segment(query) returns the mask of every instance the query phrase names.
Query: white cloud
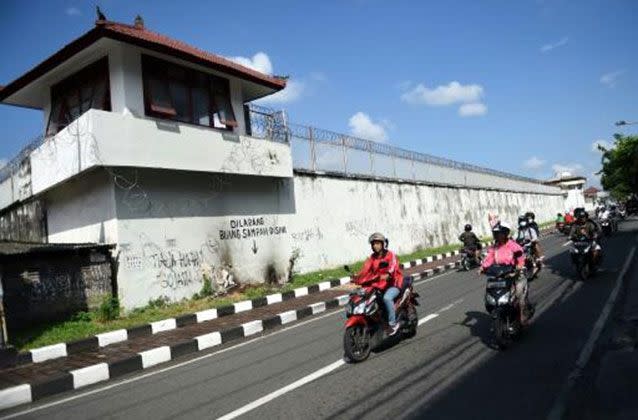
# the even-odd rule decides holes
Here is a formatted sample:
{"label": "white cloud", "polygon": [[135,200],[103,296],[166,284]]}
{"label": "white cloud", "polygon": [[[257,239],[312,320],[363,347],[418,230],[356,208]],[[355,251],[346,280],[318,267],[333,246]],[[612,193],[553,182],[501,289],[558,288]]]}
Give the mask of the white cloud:
{"label": "white cloud", "polygon": [[541,47],[540,50],[542,53],[546,53],[563,46],[567,44],[569,39],[568,37],[564,37],[559,40],[559,41],[552,43],[546,44]]}
{"label": "white cloud", "polygon": [[444,106],[459,103],[472,103],[479,102],[483,94],[484,90],[482,86],[477,84],[463,85],[457,81],[453,81],[446,85],[440,85],[433,89],[429,88],[422,84],[419,84],[412,89],[401,96],[401,99],[405,102],[413,104],[423,104],[431,106]]}
{"label": "white cloud", "polygon": [[77,16],[82,15],[82,13],[78,8],[74,7],[70,7],[65,10],[66,15],[71,16]]}
{"label": "white cloud", "polygon": [[480,103],[469,103],[461,105],[458,111],[460,116],[464,117],[479,116],[485,115],[487,112],[487,107],[485,104],[478,102]]}
{"label": "white cloud", "polygon": [[266,53],[262,52],[258,52],[251,58],[244,57],[240,56],[228,58],[235,62],[244,66],[252,69],[269,75],[273,74],[273,67],[271,61],[269,57]]}
{"label": "white cloud", "polygon": [[349,126],[353,136],[379,142],[387,142],[388,138],[385,127],[381,124],[373,122],[369,116],[362,112],[358,112],[349,118]]}
{"label": "white cloud", "polygon": [[530,169],[538,169],[544,166],[546,162],[545,160],[542,160],[535,156],[532,156],[532,157],[526,160],[523,164],[524,167]]}
{"label": "white cloud", "polygon": [[592,151],[597,153],[601,153],[598,147],[599,145],[608,150],[612,148],[613,148],[613,144],[610,142],[606,140],[597,140],[592,143]]}
{"label": "white cloud", "polygon": [[582,164],[576,163],[560,164],[556,164],[552,165],[552,170],[556,173],[560,173],[567,172],[573,175],[582,172],[584,168]]}
{"label": "white cloud", "polygon": [[623,70],[619,70],[611,72],[604,74],[600,77],[600,82],[608,87],[615,87],[617,82],[619,78],[625,71],[624,68]]}
{"label": "white cloud", "polygon": [[289,79],[285,89],[274,94],[263,98],[258,101],[262,103],[281,104],[286,103],[290,103],[295,101],[301,97],[306,87],[304,83],[293,79]]}

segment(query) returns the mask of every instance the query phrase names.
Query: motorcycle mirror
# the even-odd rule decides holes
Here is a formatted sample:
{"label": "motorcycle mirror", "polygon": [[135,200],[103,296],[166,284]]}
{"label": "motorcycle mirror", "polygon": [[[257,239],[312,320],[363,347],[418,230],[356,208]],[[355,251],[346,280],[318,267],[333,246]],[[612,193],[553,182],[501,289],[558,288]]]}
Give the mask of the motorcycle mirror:
{"label": "motorcycle mirror", "polygon": [[351,270],[349,266],[350,265],[344,265],[343,267],[345,271],[347,271],[349,274],[351,271]]}

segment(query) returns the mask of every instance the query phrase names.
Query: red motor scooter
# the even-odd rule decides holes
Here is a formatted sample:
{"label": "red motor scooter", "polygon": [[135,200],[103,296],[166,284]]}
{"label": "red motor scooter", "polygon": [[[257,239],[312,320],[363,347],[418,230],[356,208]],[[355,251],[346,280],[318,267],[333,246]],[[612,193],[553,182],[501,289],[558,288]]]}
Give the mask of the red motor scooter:
{"label": "red motor scooter", "polygon": [[[360,286],[362,287],[350,293],[349,300],[345,307],[345,311],[347,319],[345,324],[344,339],[344,352],[347,359],[352,362],[360,362],[367,359],[371,351],[382,343],[386,335],[384,330],[388,329],[387,313],[383,299],[383,291],[365,284],[373,283],[378,279],[374,278]],[[412,288],[412,277],[404,277],[402,290],[395,300],[396,318],[401,327],[397,335],[404,338],[410,338],[416,335],[418,324],[418,317],[416,308],[419,304],[417,299],[419,295]]]}

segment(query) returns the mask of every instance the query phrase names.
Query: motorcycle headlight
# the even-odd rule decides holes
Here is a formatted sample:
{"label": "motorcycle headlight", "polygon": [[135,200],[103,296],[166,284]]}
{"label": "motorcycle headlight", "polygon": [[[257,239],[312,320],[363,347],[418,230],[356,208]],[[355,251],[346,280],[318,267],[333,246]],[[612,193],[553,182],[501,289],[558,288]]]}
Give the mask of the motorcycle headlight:
{"label": "motorcycle headlight", "polygon": [[485,295],[486,302],[490,305],[495,305],[496,303],[496,301],[492,295],[488,293],[488,294]]}
{"label": "motorcycle headlight", "polygon": [[498,304],[505,304],[509,303],[511,293],[509,292],[507,292],[500,296],[498,300]]}
{"label": "motorcycle headlight", "polygon": [[365,311],[366,306],[366,302],[364,301],[354,307],[353,312],[353,314],[357,315],[359,314],[363,314]]}

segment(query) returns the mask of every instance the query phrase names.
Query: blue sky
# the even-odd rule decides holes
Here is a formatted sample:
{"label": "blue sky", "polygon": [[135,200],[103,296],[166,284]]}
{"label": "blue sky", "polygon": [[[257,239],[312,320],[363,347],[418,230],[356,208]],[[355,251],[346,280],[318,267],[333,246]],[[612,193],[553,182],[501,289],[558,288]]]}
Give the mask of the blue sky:
{"label": "blue sky", "polygon": [[[98,2],[110,20],[129,22],[140,12],[148,28],[218,54],[236,58],[263,70],[291,76],[290,88],[268,106],[287,109],[292,121],[368,137],[397,146],[516,173],[547,178],[559,167],[569,167],[595,181],[590,174],[599,168],[599,155],[592,150],[592,142],[609,140],[614,132],[635,133],[635,128],[618,129],[612,124],[619,119],[638,120],[638,25],[638,2],[630,0],[518,0],[408,1],[352,0],[305,2],[297,1],[266,1],[223,2],[102,0]],[[94,1],[4,1],[0,2],[0,48],[3,52],[0,84],[8,83],[90,28],[95,20]],[[0,105],[0,121],[5,129],[0,144],[0,159],[10,158],[43,129],[41,112]]]}

